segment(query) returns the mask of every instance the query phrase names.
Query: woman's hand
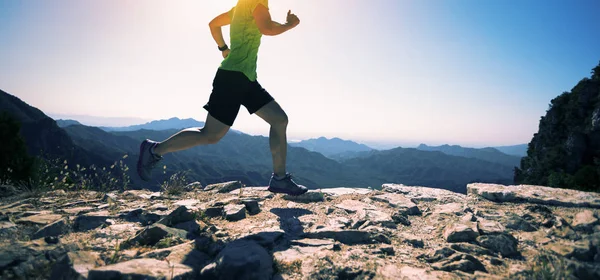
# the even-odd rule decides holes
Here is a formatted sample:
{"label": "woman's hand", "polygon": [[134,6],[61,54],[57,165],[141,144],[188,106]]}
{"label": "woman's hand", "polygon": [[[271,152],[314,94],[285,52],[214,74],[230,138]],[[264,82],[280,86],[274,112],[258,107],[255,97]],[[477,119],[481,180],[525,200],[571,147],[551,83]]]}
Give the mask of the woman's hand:
{"label": "woman's hand", "polygon": [[229,55],[230,51],[230,49],[226,49],[228,50],[222,51],[222,55],[224,59],[225,58]]}

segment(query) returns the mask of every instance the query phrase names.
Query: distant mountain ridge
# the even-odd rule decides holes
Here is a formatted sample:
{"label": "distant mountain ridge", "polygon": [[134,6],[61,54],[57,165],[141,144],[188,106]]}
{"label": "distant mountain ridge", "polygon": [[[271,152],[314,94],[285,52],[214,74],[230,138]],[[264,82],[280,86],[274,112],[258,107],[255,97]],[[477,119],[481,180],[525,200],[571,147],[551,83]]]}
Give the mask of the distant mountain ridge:
{"label": "distant mountain ridge", "polygon": [[310,151],[318,152],[329,158],[334,158],[339,155],[346,153],[367,152],[373,150],[373,149],[363,144],[360,144],[349,140],[345,140],[338,138],[333,138],[329,139],[324,137],[317,138],[311,139],[301,141],[296,143],[290,143],[291,146],[304,148]]}
{"label": "distant mountain ridge", "polygon": [[82,125],[81,123],[75,120],[69,119],[57,119],[56,122],[59,127],[64,128],[73,125]]}
{"label": "distant mountain ridge", "polygon": [[[188,128],[198,127],[202,127],[206,124],[204,122],[198,121],[192,118],[182,119],[175,117],[168,119],[164,120],[156,120],[142,124],[128,126],[118,127],[92,126],[103,130],[107,132],[121,132],[125,131],[148,130],[180,130]],[[60,119],[56,121],[59,127],[63,128],[74,125],[85,125],[76,120],[68,119]],[[238,134],[243,133],[232,129],[229,131]]]}
{"label": "distant mountain ridge", "polygon": [[0,112],[5,112],[21,123],[21,128],[20,133],[24,140],[27,147],[28,154],[32,156],[38,156],[52,159],[59,158],[67,161],[71,164],[91,165],[92,164],[109,164],[109,162],[104,160],[96,152],[89,152],[74,144],[72,139],[65,131],[60,128],[54,120],[46,115],[40,110],[27,104],[17,97],[0,90]]}
{"label": "distant mountain ridge", "polygon": [[418,150],[427,151],[438,151],[449,155],[458,156],[483,160],[490,162],[497,163],[507,166],[512,167],[517,167],[520,163],[520,157],[505,154],[494,148],[484,148],[480,149],[472,148],[467,148],[456,145],[429,146],[425,144],[420,144],[417,148]]}
{"label": "distant mountain ridge", "polygon": [[379,151],[373,151],[369,156],[350,159],[342,162],[346,166],[357,169],[358,174],[367,174],[377,182],[398,182],[405,185],[426,186],[441,188],[461,193],[466,193],[466,184],[476,182],[484,182],[504,184],[511,184],[513,168],[508,166],[479,159],[448,155],[438,151],[424,151],[413,148],[396,148],[391,150]]}
{"label": "distant mountain ridge", "polygon": [[[56,157],[68,159],[69,164],[78,163],[84,166],[109,166],[114,162],[122,159],[128,166],[133,188],[146,188],[155,190],[175,172],[188,172],[188,178],[206,184],[225,181],[238,180],[248,185],[263,186],[268,183],[272,170],[272,159],[270,154],[268,137],[229,133],[217,144],[196,147],[183,151],[166,155],[155,172],[151,183],[145,183],[140,180],[135,171],[135,165],[138,155],[139,145],[143,139],[163,140],[179,130],[177,129],[157,130],[141,129],[133,131],[105,131],[99,128],[80,125],[73,122],[60,122],[64,124],[72,124],[62,128],[58,127],[57,123],[39,110],[26,104],[17,98],[3,92],[0,96],[0,108],[12,115],[19,116],[19,120],[23,122],[23,134],[31,153],[38,156],[40,152],[49,153]],[[366,146],[337,138],[331,139],[322,138],[326,144],[339,143],[346,149],[358,149],[360,156],[352,159],[336,161],[316,152],[312,152],[302,147],[288,147],[288,170],[294,174],[297,181],[311,188],[350,187],[369,187],[378,188],[385,183],[396,183],[426,186],[447,189],[464,193],[466,184],[476,181],[494,183],[509,183],[512,178],[512,169],[503,165],[477,159],[448,155],[441,152],[432,152],[400,148],[383,151],[373,150]]]}
{"label": "distant mountain ridge", "polygon": [[520,145],[501,146],[491,147],[498,150],[503,153],[510,155],[521,157],[526,157],[527,153],[528,144],[518,144]]}
{"label": "distant mountain ridge", "polygon": [[195,127],[203,127],[205,123],[196,120],[191,118],[181,119],[174,117],[166,120],[157,120],[145,123],[145,124],[134,125],[122,127],[98,127],[101,129],[108,132],[113,131],[134,131],[142,129],[153,130],[181,129]]}

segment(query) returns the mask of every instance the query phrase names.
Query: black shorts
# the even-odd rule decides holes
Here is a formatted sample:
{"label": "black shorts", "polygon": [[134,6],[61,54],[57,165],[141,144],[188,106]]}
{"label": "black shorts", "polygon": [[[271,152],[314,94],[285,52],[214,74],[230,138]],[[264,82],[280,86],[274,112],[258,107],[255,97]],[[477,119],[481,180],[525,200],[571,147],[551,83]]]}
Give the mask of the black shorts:
{"label": "black shorts", "polygon": [[213,117],[227,125],[232,126],[240,109],[240,105],[244,105],[250,114],[254,113],[274,99],[257,81],[250,81],[245,74],[241,72],[219,69],[213,81],[213,89],[207,104],[203,106],[209,113]]}

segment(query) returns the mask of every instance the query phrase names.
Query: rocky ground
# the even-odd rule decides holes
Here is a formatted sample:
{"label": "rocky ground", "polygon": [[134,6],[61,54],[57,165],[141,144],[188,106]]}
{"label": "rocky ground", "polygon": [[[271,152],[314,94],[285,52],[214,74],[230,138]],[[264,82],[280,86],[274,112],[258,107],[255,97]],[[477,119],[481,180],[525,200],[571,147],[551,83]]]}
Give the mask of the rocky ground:
{"label": "rocky ground", "polygon": [[382,191],[342,188],[317,190],[298,197],[275,195],[260,187],[243,187],[238,181],[202,187],[199,183],[191,184],[179,195],[141,191],[127,191],[120,193],[72,192],[56,191],[35,196],[21,195],[4,198],[0,204],[0,275],[2,279],[600,279],[600,194],[532,186],[468,185],[468,196],[437,189],[384,184]]}

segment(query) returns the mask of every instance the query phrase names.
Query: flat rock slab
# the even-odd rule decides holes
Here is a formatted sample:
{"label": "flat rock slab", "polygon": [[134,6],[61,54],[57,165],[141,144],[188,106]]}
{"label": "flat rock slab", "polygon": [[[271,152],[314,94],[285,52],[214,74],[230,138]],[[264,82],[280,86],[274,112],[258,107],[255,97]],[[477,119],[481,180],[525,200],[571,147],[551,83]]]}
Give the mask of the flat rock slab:
{"label": "flat rock slab", "polygon": [[73,208],[61,209],[61,212],[68,214],[75,215],[81,214],[89,212],[96,209],[94,208],[96,207],[85,206],[83,207],[77,207]]}
{"label": "flat rock slab", "polygon": [[340,203],[334,206],[338,208],[346,211],[351,214],[355,213],[359,211],[368,210],[366,209],[376,210],[377,208],[376,206],[362,202],[355,200],[345,200]]}
{"label": "flat rock slab", "polygon": [[304,238],[306,239],[294,240],[291,241],[291,245],[294,245],[302,247],[314,247],[329,246],[333,246],[335,242],[333,239],[316,239]]}
{"label": "flat rock slab", "polygon": [[34,215],[18,219],[16,222],[17,224],[21,223],[23,224],[27,224],[46,225],[52,223],[62,218],[62,215],[56,214],[41,214],[39,215]]}
{"label": "flat rock slab", "polygon": [[456,193],[451,191],[437,188],[422,187],[412,186],[407,186],[400,184],[382,184],[382,190],[386,192],[403,194],[407,197],[416,201],[429,201],[442,200],[446,202],[451,201],[463,201],[466,197],[465,195]]}
{"label": "flat rock slab", "polygon": [[95,268],[89,271],[89,280],[122,279],[134,279],[155,280],[162,279],[187,279],[192,277],[193,269],[189,266],[177,263],[171,263],[154,259],[136,259],[103,267]]}
{"label": "flat rock slab", "polygon": [[350,194],[368,194],[372,192],[372,190],[371,189],[361,188],[351,188],[342,187],[338,188],[331,188],[321,189],[320,191],[328,195],[333,196],[338,196]]}
{"label": "flat rock slab", "polygon": [[455,275],[448,272],[440,271],[434,271],[421,268],[412,267],[408,266],[399,267],[396,265],[386,265],[378,269],[378,274],[385,279],[410,279],[427,280],[450,279],[458,279]]}
{"label": "flat rock slab", "polygon": [[571,225],[574,229],[584,231],[592,231],[593,227],[598,224],[599,220],[595,217],[593,212],[589,210],[584,210],[584,211],[577,213],[573,220],[572,224]]}
{"label": "flat rock slab", "polygon": [[0,231],[8,230],[12,229],[16,229],[17,225],[9,221],[0,221]]}
{"label": "flat rock slab", "polygon": [[324,197],[325,195],[323,192],[315,190],[309,190],[309,191],[301,195],[295,196],[289,195],[285,195],[284,194],[283,199],[291,201],[303,203],[320,202],[324,201]]}
{"label": "flat rock slab", "polygon": [[465,214],[465,211],[467,207],[462,203],[450,203],[446,204],[443,204],[436,206],[433,212],[433,214],[442,214],[457,215],[461,215]]}
{"label": "flat rock slab", "polygon": [[268,192],[268,187],[244,187],[241,193],[240,194],[240,190],[234,190],[230,192],[229,193],[237,196],[242,199],[248,198],[255,199],[260,200],[258,201],[263,201],[267,199],[273,198],[275,194],[269,191]]}
{"label": "flat rock slab", "polygon": [[363,219],[369,221],[373,224],[378,224],[391,228],[396,228],[396,224],[395,222],[390,215],[384,212],[376,210],[372,210],[368,209],[360,213],[359,215],[359,219]]}
{"label": "flat rock slab", "polygon": [[214,184],[209,185],[204,188],[205,191],[212,191],[218,193],[226,193],[242,188],[243,184],[239,181],[231,181],[229,182]]}
{"label": "flat rock slab", "polygon": [[[328,224],[330,227],[341,228],[339,229],[348,227],[352,224],[352,220],[345,217],[335,217],[328,219]],[[315,215],[308,215],[300,217],[303,222],[302,218],[304,218],[308,216],[312,216],[313,220],[311,222],[315,221],[319,218]]]}
{"label": "flat rock slab", "polygon": [[600,193],[583,192],[575,190],[526,185],[508,186],[493,184],[484,184],[477,183],[467,185],[467,193],[477,195],[495,202],[524,202],[547,205],[571,207],[579,207],[600,208]]}
{"label": "flat rock slab", "polygon": [[421,213],[419,209],[415,203],[409,198],[401,194],[391,193],[387,193],[389,194],[384,194],[370,197],[373,200],[383,202],[389,204],[389,206],[405,211],[409,215],[418,215]]}
{"label": "flat rock slab", "polygon": [[333,239],[340,242],[348,245],[376,243],[376,241],[371,233],[367,231],[357,230],[344,230],[333,228],[321,228],[304,234],[304,237],[314,239]]}
{"label": "flat rock slab", "polygon": [[477,226],[480,234],[485,235],[502,233],[506,231],[506,229],[503,225],[496,221],[491,221],[482,219],[477,222]]}

